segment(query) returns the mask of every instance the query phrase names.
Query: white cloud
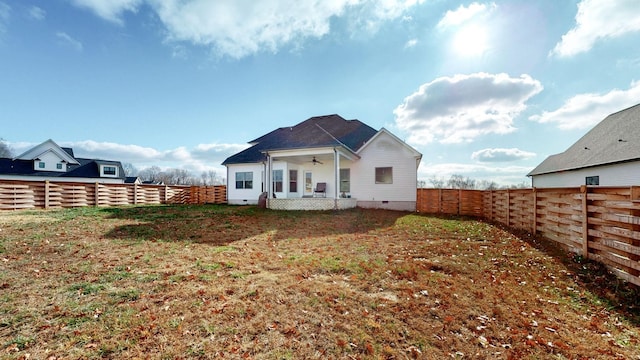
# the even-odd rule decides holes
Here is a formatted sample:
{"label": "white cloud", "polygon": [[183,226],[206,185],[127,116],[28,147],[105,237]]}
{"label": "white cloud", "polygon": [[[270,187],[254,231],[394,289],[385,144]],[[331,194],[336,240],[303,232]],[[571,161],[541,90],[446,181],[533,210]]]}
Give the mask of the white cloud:
{"label": "white cloud", "polygon": [[136,12],[142,4],[147,4],[158,16],[166,28],[166,37],[169,42],[185,42],[213,48],[218,54],[239,58],[262,51],[276,52],[284,46],[291,45],[295,46],[304,40],[310,38],[321,38],[330,32],[330,23],[334,17],[348,17],[348,23],[360,28],[375,30],[381,22],[402,17],[407,10],[425,0],[338,0],[316,1],[276,0],[223,0],[219,1],[199,0],[72,0],[75,5],[88,8],[98,16],[118,24],[123,24],[122,16],[126,11]]}
{"label": "white cloud", "polygon": [[46,11],[41,8],[37,6],[31,6],[28,10],[28,14],[30,18],[39,21],[44,20],[46,16]]}
{"label": "white cloud", "polygon": [[406,49],[415,47],[417,45],[418,41],[417,39],[409,39],[405,44],[404,48]]}
{"label": "white cloud", "polygon": [[100,17],[104,19],[120,25],[123,24],[121,17],[125,11],[136,12],[138,7],[143,3],[143,0],[71,0],[75,5],[86,8],[90,10]]}
{"label": "white cloud", "polygon": [[6,28],[10,18],[11,8],[10,6],[3,2],[0,2],[0,35],[1,35],[6,32]]}
{"label": "white cloud", "polygon": [[531,158],[536,156],[536,153],[524,151],[516,148],[487,148],[472,153],[471,158],[474,160],[482,162],[505,162],[519,160],[523,160]]}
{"label": "white cloud", "polygon": [[477,73],[468,75],[457,75],[453,77],[442,77],[420,86],[418,90],[405,98],[403,103],[394,110],[396,125],[399,129],[409,133],[409,142],[416,144],[428,143],[437,140],[444,143],[470,142],[482,135],[494,133],[505,134],[514,131],[513,118],[522,112],[526,107],[525,102],[543,89],[541,83],[527,75],[512,77],[504,73],[498,74]]}
{"label": "white cloud", "polygon": [[608,38],[618,37],[630,32],[640,31],[640,13],[637,8],[639,4],[637,0],[583,0],[578,5],[578,11],[576,15],[576,26],[564,35],[561,40],[549,54],[561,57],[566,57],[575,55],[590,50],[596,42]]}
{"label": "white cloud", "polygon": [[468,6],[460,5],[457,9],[453,11],[449,10],[446,13],[437,25],[437,29],[443,29],[451,27],[460,25],[468,21],[477,16],[493,9],[496,7],[495,3],[491,3],[488,7],[486,4],[482,4],[475,2]]}
{"label": "white cloud", "polygon": [[625,90],[615,89],[605,94],[599,94],[591,93],[579,94],[567,100],[560,108],[553,111],[545,111],[539,115],[530,116],[529,119],[540,123],[552,123],[557,125],[561,129],[575,129],[590,128],[602,120],[608,115],[636,104],[640,98],[640,81],[631,82],[629,89]]}
{"label": "white cloud", "polygon": [[[154,148],[128,144],[121,144],[109,142],[99,142],[91,140],[71,142],[56,142],[63,147],[71,147],[74,151],[74,155],[79,158],[85,158],[120,161],[124,163],[131,163],[139,170],[153,166],[163,169],[184,169],[190,171],[193,175],[197,176],[203,171],[213,170],[220,173],[225,173],[224,168],[221,164],[227,157],[246,148],[248,144],[200,144],[192,149],[182,147],[166,150],[159,150]],[[38,144],[35,143],[22,142],[8,143],[16,156]]]}
{"label": "white cloud", "polygon": [[79,41],[64,32],[56,32],[56,37],[60,40],[62,44],[64,44],[68,45],[72,47],[77,51],[79,51],[79,52],[83,50],[83,44]]}

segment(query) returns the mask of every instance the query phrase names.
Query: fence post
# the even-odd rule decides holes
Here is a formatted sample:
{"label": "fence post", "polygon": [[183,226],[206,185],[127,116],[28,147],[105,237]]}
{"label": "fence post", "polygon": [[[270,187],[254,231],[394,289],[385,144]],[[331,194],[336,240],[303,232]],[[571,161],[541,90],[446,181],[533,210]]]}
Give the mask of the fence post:
{"label": "fence post", "polygon": [[588,188],[585,184],[580,187],[580,191],[582,198],[582,236],[583,240],[582,249],[584,259],[588,259],[589,252],[588,233]]}
{"label": "fence post", "polygon": [[507,205],[506,203],[507,209],[507,214],[506,223],[507,227],[509,227],[511,226],[510,221],[510,191],[511,190],[507,189]]}
{"label": "fence post", "polygon": [[494,193],[493,189],[491,190],[490,191],[490,203],[489,214],[489,218],[492,222],[493,220],[493,207],[494,203],[493,194]]}
{"label": "fence post", "polygon": [[45,209],[49,209],[49,199],[50,185],[49,180],[45,180],[44,189],[44,207]]}
{"label": "fence post", "polygon": [[443,213],[442,204],[442,200],[443,192],[441,188],[440,187],[438,194],[438,213]]}
{"label": "fence post", "polygon": [[458,194],[458,215],[462,215],[462,189],[459,189]]}
{"label": "fence post", "polygon": [[135,183],[133,185],[133,204],[136,205],[137,205],[137,195],[138,185],[139,184]]}
{"label": "fence post", "polygon": [[532,235],[535,236],[537,232],[537,188],[533,187],[532,189],[533,199],[533,210],[532,231]]}
{"label": "fence post", "polygon": [[97,207],[99,206],[99,183],[97,182],[95,182],[95,187],[94,191],[95,195],[94,206]]}

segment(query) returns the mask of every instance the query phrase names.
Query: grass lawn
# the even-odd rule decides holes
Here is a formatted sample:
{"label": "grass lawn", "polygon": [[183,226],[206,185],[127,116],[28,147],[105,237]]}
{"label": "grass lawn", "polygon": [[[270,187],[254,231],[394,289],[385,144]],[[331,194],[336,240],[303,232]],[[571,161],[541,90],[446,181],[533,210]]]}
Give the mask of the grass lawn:
{"label": "grass lawn", "polygon": [[161,206],[69,209],[52,211],[0,212],[0,359],[46,359],[139,358],[162,359],[190,358],[265,359],[464,359],[468,358],[513,359],[640,359],[640,313],[636,307],[640,299],[636,288],[615,280],[595,264],[576,257],[563,259],[552,255],[557,252],[525,234],[519,237],[487,223],[464,218],[441,218],[399,212],[357,209],[339,212],[274,212],[254,207],[208,206]]}

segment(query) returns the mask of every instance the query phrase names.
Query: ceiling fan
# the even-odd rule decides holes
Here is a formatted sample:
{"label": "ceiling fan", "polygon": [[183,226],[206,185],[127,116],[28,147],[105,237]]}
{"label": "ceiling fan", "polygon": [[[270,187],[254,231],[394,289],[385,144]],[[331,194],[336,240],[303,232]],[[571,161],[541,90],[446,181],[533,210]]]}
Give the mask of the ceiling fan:
{"label": "ceiling fan", "polygon": [[320,164],[324,164],[321,161],[317,160],[315,156],[313,156],[313,158],[311,162],[314,164],[312,165]]}

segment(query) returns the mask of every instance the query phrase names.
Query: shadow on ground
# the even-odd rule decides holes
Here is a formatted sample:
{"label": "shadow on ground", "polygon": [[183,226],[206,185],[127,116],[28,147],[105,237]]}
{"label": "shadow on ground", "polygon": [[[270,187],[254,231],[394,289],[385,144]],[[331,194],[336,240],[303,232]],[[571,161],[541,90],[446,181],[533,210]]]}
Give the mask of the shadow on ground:
{"label": "shadow on ground", "polygon": [[567,270],[574,274],[576,282],[605,302],[608,310],[622,313],[631,322],[635,325],[640,325],[640,287],[623,280],[608,270],[605,265],[595,261],[585,259],[580,255],[569,251],[555,242],[540,236],[533,236],[526,232],[510,229],[509,231],[534,247],[559,260],[566,266]]}
{"label": "shadow on ground", "polygon": [[118,226],[104,235],[108,238],[155,241],[187,241],[217,245],[223,245],[236,241],[264,235],[273,241],[288,239],[308,238],[363,233],[391,226],[401,217],[409,213],[384,210],[370,210],[354,209],[338,211],[276,211],[247,206],[207,205],[193,206],[175,205],[177,206],[151,206],[112,208],[103,209],[108,213],[110,218],[132,220],[136,223]]}

